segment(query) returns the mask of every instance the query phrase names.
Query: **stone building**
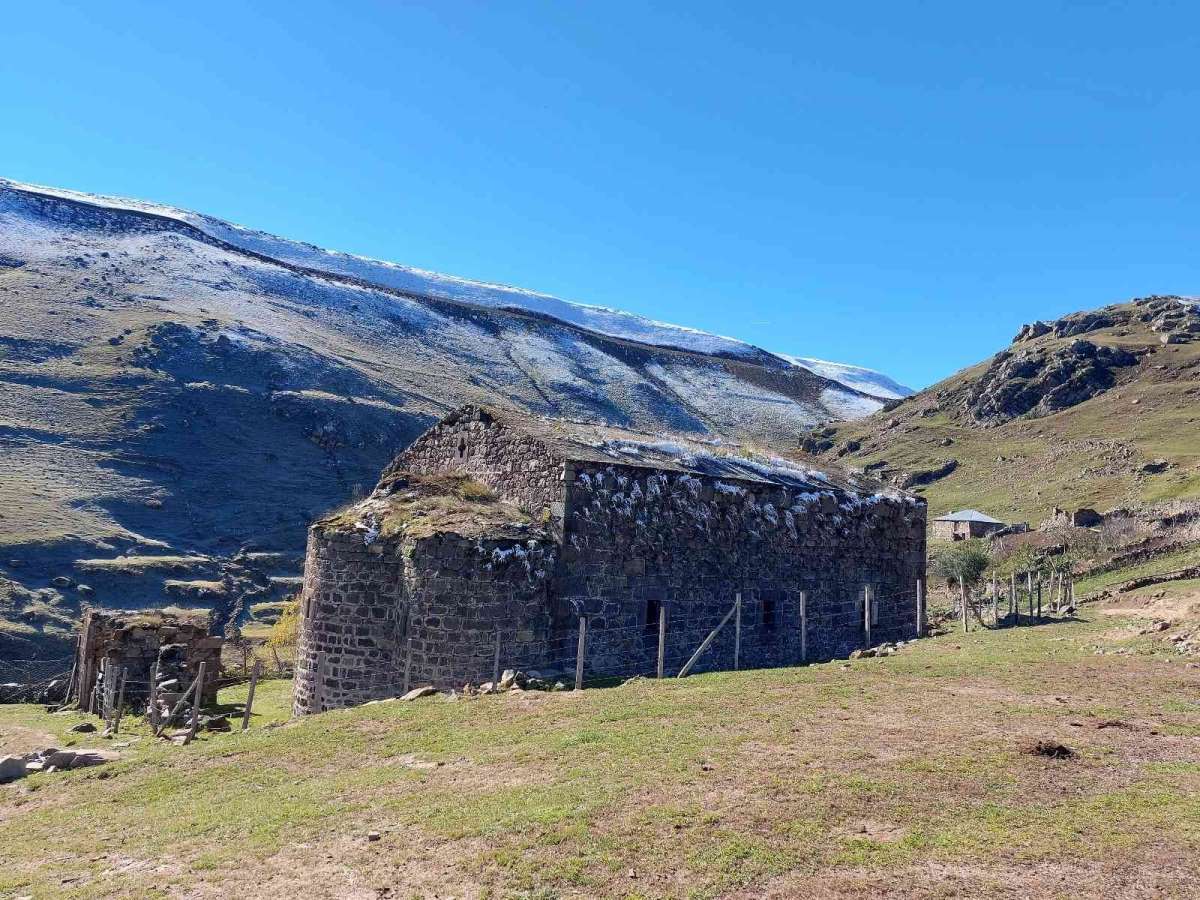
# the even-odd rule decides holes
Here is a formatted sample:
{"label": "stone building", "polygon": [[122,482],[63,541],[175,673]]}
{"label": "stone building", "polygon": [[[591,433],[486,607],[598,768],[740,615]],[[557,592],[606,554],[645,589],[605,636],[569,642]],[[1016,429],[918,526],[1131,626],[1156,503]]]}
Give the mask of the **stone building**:
{"label": "stone building", "polygon": [[1094,509],[1084,507],[1078,508],[1072,512],[1059,507],[1054,507],[1052,514],[1039,525],[1039,530],[1053,530],[1065,528],[1095,528],[1103,524],[1104,516]]}
{"label": "stone building", "polygon": [[209,635],[208,613],[172,613],[156,610],[107,610],[91,608],[83,616],[72,695],[79,698],[82,709],[93,711],[100,709],[97,699],[104,688],[104,677],[114,677],[124,668],[126,679],[125,698],[130,707],[144,706],[148,697],[151,674],[157,664],[161,683],[168,692],[178,685],[182,691],[199,672],[200,662],[205,663],[206,675],[202,698],[205,705],[216,702],[223,637]]}
{"label": "stone building", "polygon": [[[741,659],[743,667],[785,665],[800,661],[800,596],[806,596],[808,659],[845,656],[865,642],[864,585],[873,592],[872,642],[909,638],[915,634],[915,587],[925,568],[925,501],[899,492],[876,490],[774,458],[754,457],[730,446],[465,406],[429,430],[393,462],[370,497],[312,526],[305,567],[294,705],[300,714],[398,695],[404,684],[454,687],[491,680],[498,650],[503,667],[552,673],[574,669],[580,617],[588,619],[585,667],[590,676],[651,673],[656,667],[660,610],[666,610],[666,670],[674,673],[742,595]],[[697,665],[697,670],[730,667],[734,628],[725,629]]]}
{"label": "stone building", "polygon": [[1005,524],[977,510],[967,509],[940,516],[933,520],[933,537],[938,540],[955,541],[986,537],[1005,528]]}

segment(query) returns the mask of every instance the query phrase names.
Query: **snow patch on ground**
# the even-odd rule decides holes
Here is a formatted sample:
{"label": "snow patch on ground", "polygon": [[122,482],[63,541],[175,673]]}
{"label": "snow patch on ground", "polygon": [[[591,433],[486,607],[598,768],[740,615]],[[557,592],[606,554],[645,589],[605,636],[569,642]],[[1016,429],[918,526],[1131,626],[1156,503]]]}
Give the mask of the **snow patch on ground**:
{"label": "snow patch on ground", "polygon": [[852,389],[886,399],[899,399],[916,393],[912,389],[897,382],[885,374],[867,368],[806,357],[800,357],[778,354],[785,360]]}
{"label": "snow patch on ground", "polygon": [[857,394],[852,394],[832,388],[827,388],[821,392],[820,398],[821,402],[837,419],[850,420],[861,418],[870,415],[883,407],[879,401]]}

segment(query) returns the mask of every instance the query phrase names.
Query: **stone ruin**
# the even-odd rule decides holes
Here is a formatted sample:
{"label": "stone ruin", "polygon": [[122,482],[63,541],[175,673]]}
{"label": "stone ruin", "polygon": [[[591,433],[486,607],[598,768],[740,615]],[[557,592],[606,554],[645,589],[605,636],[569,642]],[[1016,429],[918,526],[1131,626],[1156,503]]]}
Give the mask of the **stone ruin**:
{"label": "stone ruin", "polygon": [[1101,526],[1106,517],[1093,508],[1081,507],[1071,511],[1055,506],[1050,516],[1039,525],[1039,530],[1053,530],[1065,528],[1095,528]]}
{"label": "stone ruin", "polygon": [[[916,582],[925,578],[926,505],[922,499],[848,477],[840,479],[788,461],[749,454],[724,444],[464,407],[429,430],[393,462],[370,497],[312,525],[306,559],[294,691],[294,711],[303,714],[397,696],[407,684],[448,688],[490,681],[495,666],[547,675],[574,670],[580,618],[587,618],[586,673],[616,676],[650,673],[656,669],[659,616],[666,617],[665,667],[676,673],[741,594],[743,607],[739,657],[745,667],[791,665],[800,660],[800,603],[807,604],[806,658],[812,660],[842,657],[864,645],[864,587],[875,593],[870,633],[874,642],[909,639],[916,634]],[[696,671],[731,665],[733,627],[725,628],[696,666]]]}
{"label": "stone ruin", "polygon": [[116,688],[120,670],[125,669],[125,703],[131,708],[143,708],[148,704],[150,680],[157,664],[159,693],[164,702],[174,702],[198,675],[201,662],[205,664],[205,680],[201,696],[203,705],[216,703],[223,637],[209,635],[210,620],[207,612],[170,612],[159,610],[136,610],[128,611],[87,609],[84,614],[75,669],[74,696],[79,698],[81,709],[100,712],[107,679],[112,679]]}

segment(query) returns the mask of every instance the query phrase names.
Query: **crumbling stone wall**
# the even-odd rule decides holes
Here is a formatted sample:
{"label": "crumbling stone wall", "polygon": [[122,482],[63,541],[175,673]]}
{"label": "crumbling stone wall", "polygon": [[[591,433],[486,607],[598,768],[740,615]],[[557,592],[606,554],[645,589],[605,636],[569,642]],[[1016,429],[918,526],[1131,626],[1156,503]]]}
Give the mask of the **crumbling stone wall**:
{"label": "crumbling stone wall", "polygon": [[126,672],[126,701],[131,707],[145,704],[148,698],[150,677],[155,665],[159,663],[159,682],[175,680],[186,686],[197,676],[201,662],[205,664],[205,681],[202,694],[203,704],[215,703],[221,671],[222,637],[209,635],[207,617],[179,616],[156,610],[121,611],[89,609],[84,613],[76,669],[76,693],[85,709],[98,709],[93,700],[104,687],[102,672],[115,679],[123,666]]}
{"label": "crumbling stone wall", "polygon": [[550,644],[551,625],[547,595],[558,545],[545,534],[497,537],[466,537],[446,532],[418,539],[365,541],[361,533],[315,528],[309,533],[294,692],[294,712],[304,714],[397,696],[402,692],[407,672],[411,685],[461,686],[491,679],[497,628],[503,628],[505,665],[531,669],[543,664]]}
{"label": "crumbling stone wall", "polygon": [[415,542],[409,559],[410,631],[412,638],[412,683],[459,687],[469,682],[476,684],[492,679],[496,636],[500,635],[503,667],[540,671],[554,654],[552,609],[550,591],[559,545],[546,536],[517,539],[511,537],[474,539],[452,534],[443,534]]}
{"label": "crumbling stone wall", "polygon": [[293,697],[294,710],[298,715],[352,705],[394,694],[402,678],[404,642],[404,615],[407,600],[402,548],[388,542],[367,543],[361,533],[316,527],[310,530],[301,598],[301,620],[298,638]]}
{"label": "crumbling stone wall", "polygon": [[468,473],[493,489],[499,497],[525,510],[537,520],[561,519],[564,488],[562,480],[563,459],[540,441],[518,429],[493,420],[483,409],[470,407],[429,430],[398,457],[388,470],[427,475],[454,472]]}
{"label": "crumbling stone wall", "polygon": [[[860,497],[828,491],[801,491],[765,484],[710,479],[625,466],[574,463],[568,497],[564,544],[556,593],[589,614],[588,668],[596,673],[619,674],[653,671],[657,649],[656,604],[668,604],[667,669],[678,669],[741,592],[743,602],[741,652],[742,666],[773,666],[799,661],[799,593],[807,591],[809,659],[840,657],[864,645],[863,584],[872,585],[877,613],[871,632],[873,643],[915,636],[915,586],[925,573],[925,502],[904,495]],[[728,627],[696,667],[728,668],[732,661],[733,627]]]}

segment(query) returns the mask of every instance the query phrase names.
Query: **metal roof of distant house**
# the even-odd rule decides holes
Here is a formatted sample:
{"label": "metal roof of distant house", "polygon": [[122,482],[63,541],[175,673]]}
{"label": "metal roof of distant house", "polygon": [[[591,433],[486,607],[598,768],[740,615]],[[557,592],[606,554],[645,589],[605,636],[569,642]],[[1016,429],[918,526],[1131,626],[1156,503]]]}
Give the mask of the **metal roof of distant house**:
{"label": "metal roof of distant house", "polygon": [[942,515],[933,521],[972,522],[990,524],[1002,525],[1005,524],[977,510],[971,509],[967,509]]}

